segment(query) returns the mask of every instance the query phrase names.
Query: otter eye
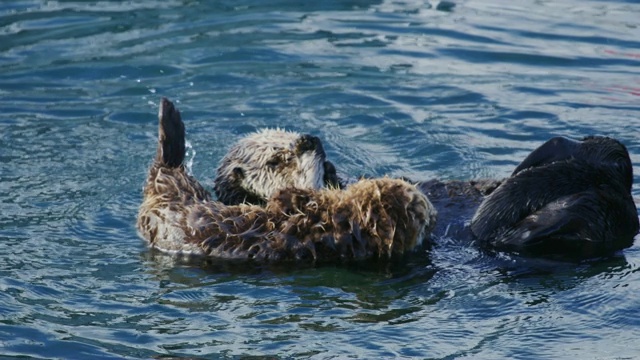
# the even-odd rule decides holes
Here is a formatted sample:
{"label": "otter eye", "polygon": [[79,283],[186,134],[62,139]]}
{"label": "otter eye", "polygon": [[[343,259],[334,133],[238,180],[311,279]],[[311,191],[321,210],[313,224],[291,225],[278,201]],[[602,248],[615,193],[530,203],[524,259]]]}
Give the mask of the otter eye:
{"label": "otter eye", "polygon": [[239,167],[235,167],[232,171],[233,174],[236,178],[240,180],[244,179],[245,175],[244,171],[243,169]]}
{"label": "otter eye", "polygon": [[265,165],[268,167],[273,168],[275,168],[279,163],[279,159],[276,157],[273,158],[267,161]]}

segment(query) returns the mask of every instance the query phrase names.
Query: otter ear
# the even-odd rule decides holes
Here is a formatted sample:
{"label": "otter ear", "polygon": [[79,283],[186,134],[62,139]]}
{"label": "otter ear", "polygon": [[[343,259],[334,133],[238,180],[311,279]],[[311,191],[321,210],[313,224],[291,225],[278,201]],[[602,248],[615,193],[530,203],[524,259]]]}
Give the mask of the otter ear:
{"label": "otter ear", "polygon": [[341,189],[345,187],[342,182],[337,175],[336,167],[329,161],[325,161],[323,165],[324,169],[324,175],[323,179],[325,186]]}
{"label": "otter ear", "polygon": [[232,171],[232,176],[235,181],[240,181],[244,179],[245,178],[245,174],[243,169],[239,167],[235,167]]}
{"label": "otter ear", "polygon": [[226,194],[224,194],[222,202],[228,205],[235,205],[240,204],[244,202],[256,203],[256,201],[253,194],[250,194],[248,190],[244,188],[242,183],[246,176],[243,168],[239,167],[233,168],[229,177],[229,181],[225,190]]}
{"label": "otter ear", "polygon": [[245,202],[253,204],[260,204],[264,202],[264,200],[258,196],[250,192],[242,186],[242,182],[246,175],[244,171],[241,167],[234,167],[228,177],[219,176],[216,178],[214,188],[216,195],[219,201],[226,205],[237,205]]}

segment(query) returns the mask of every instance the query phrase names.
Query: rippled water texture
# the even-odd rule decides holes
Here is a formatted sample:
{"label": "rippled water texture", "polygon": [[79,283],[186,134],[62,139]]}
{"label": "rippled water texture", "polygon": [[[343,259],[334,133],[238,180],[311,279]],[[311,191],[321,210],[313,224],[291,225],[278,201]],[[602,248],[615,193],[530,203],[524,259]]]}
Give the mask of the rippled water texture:
{"label": "rippled water texture", "polygon": [[[454,179],[497,178],[506,176],[526,154],[549,137],[601,134],[617,137],[629,147],[635,167],[640,168],[640,6],[634,1],[366,1],[55,1],[3,0],[0,7],[0,354],[9,357],[56,358],[137,358],[188,356],[219,359],[262,354],[287,358],[406,357],[448,359],[628,359],[640,357],[640,244],[612,258],[581,264],[559,264],[483,254],[472,246],[446,238],[430,253],[421,253],[400,263],[370,263],[302,268],[262,267],[224,263],[185,264],[147,249],[133,226],[145,173],[154,152],[159,96],[174,99],[182,111],[195,155],[193,173],[210,187],[219,159],[236,139],[259,128],[276,126],[320,135],[329,156],[344,174]],[[640,195],[640,178],[635,176],[634,196]]]}

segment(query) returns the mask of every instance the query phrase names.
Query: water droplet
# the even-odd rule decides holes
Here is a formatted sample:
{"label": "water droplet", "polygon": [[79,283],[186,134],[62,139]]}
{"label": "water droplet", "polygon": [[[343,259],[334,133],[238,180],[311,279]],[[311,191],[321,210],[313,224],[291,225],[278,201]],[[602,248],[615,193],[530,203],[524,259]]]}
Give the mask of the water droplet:
{"label": "water droplet", "polygon": [[185,144],[186,149],[185,153],[185,157],[189,157],[188,158],[185,164],[187,171],[187,173],[191,175],[192,173],[192,168],[195,156],[196,156],[196,152],[189,141],[186,141]]}

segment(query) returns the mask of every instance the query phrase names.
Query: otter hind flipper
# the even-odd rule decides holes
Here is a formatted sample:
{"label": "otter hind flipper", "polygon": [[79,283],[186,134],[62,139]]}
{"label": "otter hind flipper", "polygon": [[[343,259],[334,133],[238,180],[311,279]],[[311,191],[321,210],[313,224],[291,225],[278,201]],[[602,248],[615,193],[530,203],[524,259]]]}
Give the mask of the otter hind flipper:
{"label": "otter hind flipper", "polygon": [[185,128],[179,110],[175,108],[173,103],[163,96],[159,110],[159,141],[157,153],[157,161],[168,167],[173,168],[179,167],[183,163],[185,156]]}
{"label": "otter hind flipper", "polygon": [[575,156],[565,160],[527,168],[508,178],[494,191],[484,199],[471,221],[471,229],[475,237],[482,243],[497,250],[518,251],[530,255],[553,254],[571,257],[590,257],[604,255],[630,246],[639,229],[637,209],[630,193],[631,166],[626,166],[624,148],[610,147],[613,143],[606,141],[599,143],[593,142],[578,151]]}
{"label": "otter hind flipper", "polygon": [[525,255],[548,255],[562,253],[579,257],[584,257],[597,252],[595,248],[603,244],[604,233],[593,233],[601,229],[591,224],[588,220],[596,220],[601,213],[589,192],[584,193],[569,195],[546,205],[522,219],[492,241],[492,247],[504,250],[515,251]]}
{"label": "otter hind flipper", "polygon": [[612,194],[605,189],[598,189],[585,191],[560,198],[548,204],[526,217],[494,240],[494,247],[502,249],[516,251],[526,255],[555,255],[562,254],[571,258],[586,258],[606,254],[632,246],[634,236],[638,231],[638,218],[632,214],[636,209],[628,200]]}

